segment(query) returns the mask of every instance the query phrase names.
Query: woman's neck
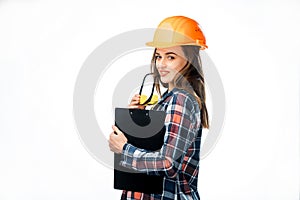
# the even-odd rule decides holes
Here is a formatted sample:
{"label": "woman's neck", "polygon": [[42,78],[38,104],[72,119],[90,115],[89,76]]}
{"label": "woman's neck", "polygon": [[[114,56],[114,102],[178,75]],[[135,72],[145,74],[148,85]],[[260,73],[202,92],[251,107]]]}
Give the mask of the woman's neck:
{"label": "woman's neck", "polygon": [[171,83],[169,83],[168,86],[168,92],[169,92],[174,89],[174,85]]}

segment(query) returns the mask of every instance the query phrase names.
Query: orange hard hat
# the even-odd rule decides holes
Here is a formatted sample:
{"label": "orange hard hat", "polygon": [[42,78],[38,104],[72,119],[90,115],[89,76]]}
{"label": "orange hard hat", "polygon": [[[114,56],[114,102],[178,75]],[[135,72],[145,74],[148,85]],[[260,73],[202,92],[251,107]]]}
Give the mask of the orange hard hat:
{"label": "orange hard hat", "polygon": [[191,45],[200,46],[202,50],[207,48],[206,41],[205,37],[198,24],[195,20],[184,16],[173,16],[165,19],[159,24],[155,32],[154,37],[152,42],[147,42],[146,45],[158,48],[165,48],[174,46],[187,45]]}

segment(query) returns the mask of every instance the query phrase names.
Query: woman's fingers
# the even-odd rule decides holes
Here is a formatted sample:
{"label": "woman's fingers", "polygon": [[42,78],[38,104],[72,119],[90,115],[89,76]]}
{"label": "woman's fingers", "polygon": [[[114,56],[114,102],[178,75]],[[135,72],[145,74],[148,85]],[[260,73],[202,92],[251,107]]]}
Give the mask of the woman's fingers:
{"label": "woman's fingers", "polygon": [[121,153],[123,149],[123,145],[124,146],[126,142],[127,144],[127,139],[123,133],[115,126],[114,125],[112,126],[113,132],[110,134],[109,139],[109,144],[110,150],[116,153]]}
{"label": "woman's fingers", "polygon": [[122,134],[122,132],[118,129],[119,128],[114,125],[112,125],[112,130],[113,128],[114,133],[118,134]]}
{"label": "woman's fingers", "polygon": [[139,104],[140,99],[140,95],[137,94],[133,96],[131,102],[131,104]]}
{"label": "woman's fingers", "polygon": [[111,151],[116,153],[118,152],[117,147],[117,141],[115,137],[116,137],[115,131],[111,133],[109,137],[109,142],[108,140],[109,144],[109,147]]}
{"label": "woman's fingers", "polygon": [[145,109],[145,106],[144,105],[140,105],[140,96],[139,94],[135,94],[132,98],[130,104],[128,106],[129,108],[136,109]]}

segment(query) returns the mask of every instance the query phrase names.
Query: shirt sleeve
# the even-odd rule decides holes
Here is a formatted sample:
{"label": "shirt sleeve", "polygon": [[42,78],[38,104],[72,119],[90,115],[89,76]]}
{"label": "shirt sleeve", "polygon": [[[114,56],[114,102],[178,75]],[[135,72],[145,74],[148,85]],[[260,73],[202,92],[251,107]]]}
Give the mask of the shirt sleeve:
{"label": "shirt sleeve", "polygon": [[184,94],[179,93],[173,95],[167,108],[165,122],[166,132],[164,138],[164,143],[161,149],[158,151],[153,152],[138,148],[128,143],[124,144],[120,165],[142,172],[153,175],[161,175],[171,177],[175,177],[182,164],[183,158],[191,144],[195,140],[200,124],[200,120],[196,120],[195,113],[196,112],[194,103],[190,97]]}

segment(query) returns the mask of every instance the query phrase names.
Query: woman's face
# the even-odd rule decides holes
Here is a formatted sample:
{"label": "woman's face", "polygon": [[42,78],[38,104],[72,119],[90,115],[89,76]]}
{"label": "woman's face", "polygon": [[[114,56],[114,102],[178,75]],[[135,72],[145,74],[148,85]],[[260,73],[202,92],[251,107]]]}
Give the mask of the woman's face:
{"label": "woman's face", "polygon": [[187,61],[184,56],[184,54],[181,47],[179,46],[174,46],[176,47],[162,48],[157,48],[156,51],[155,55],[156,63],[156,67],[159,73],[161,81],[165,83],[169,84],[169,89],[172,88],[173,84],[173,80],[176,74],[186,65]]}

